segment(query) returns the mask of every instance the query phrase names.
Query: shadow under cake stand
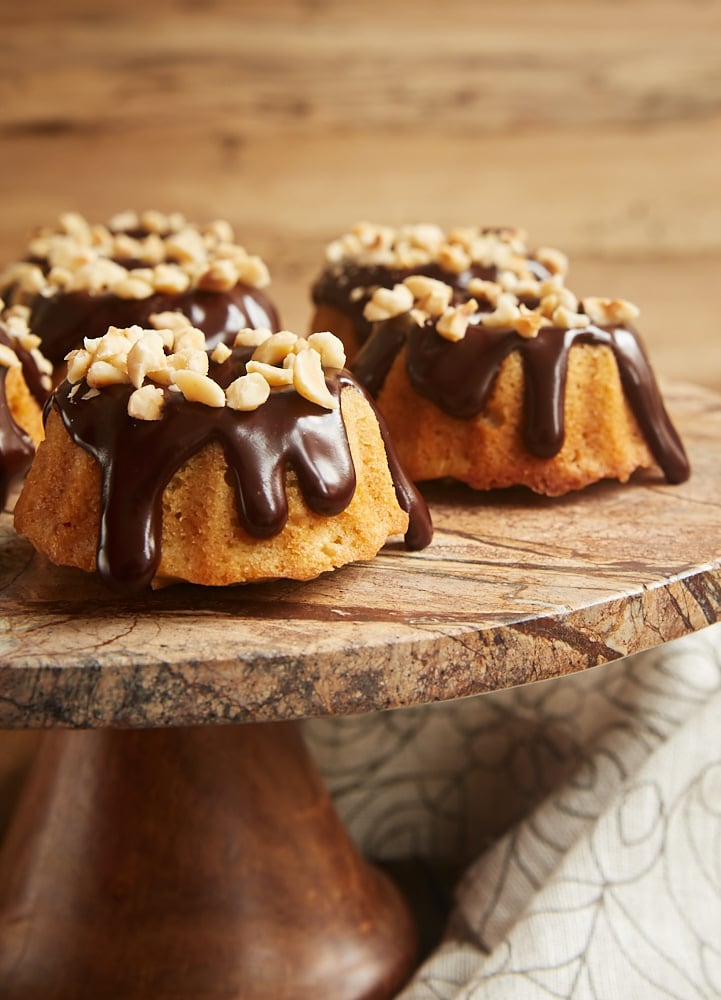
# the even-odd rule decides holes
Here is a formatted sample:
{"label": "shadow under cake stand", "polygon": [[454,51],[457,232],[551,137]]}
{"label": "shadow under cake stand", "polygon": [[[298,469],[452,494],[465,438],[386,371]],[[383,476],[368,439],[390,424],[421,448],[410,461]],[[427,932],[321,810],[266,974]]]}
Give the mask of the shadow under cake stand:
{"label": "shadow under cake stand", "polygon": [[315,716],[361,713],[473,695],[565,674],[613,660],[704,627],[721,618],[721,396],[695,387],[668,386],[666,401],[690,453],[693,477],[682,486],[667,486],[654,474],[639,475],[630,486],[605,483],[554,501],[521,491],[485,495],[452,485],[427,490],[437,534],[427,551],[410,554],[391,544],[371,563],[350,566],[309,583],[280,582],[214,591],[184,585],[132,600],[119,599],[91,576],[52,567],[15,536],[6,515],[0,552],[0,726],[49,728],[0,853],[0,993],[4,1000],[234,998],[245,1000],[380,1000],[397,992],[415,963],[414,929],[404,901],[387,878],[362,859],[339,821],[294,720]]}

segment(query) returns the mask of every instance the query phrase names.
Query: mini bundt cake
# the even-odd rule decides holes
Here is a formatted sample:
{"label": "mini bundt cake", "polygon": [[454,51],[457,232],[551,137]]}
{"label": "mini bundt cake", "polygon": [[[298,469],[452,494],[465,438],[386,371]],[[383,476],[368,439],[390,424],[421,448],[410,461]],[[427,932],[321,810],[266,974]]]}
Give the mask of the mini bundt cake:
{"label": "mini bundt cake", "polygon": [[43,436],[42,408],[51,388],[52,365],[38,350],[39,340],[28,328],[28,309],[17,306],[6,310],[0,299],[0,502],[5,506],[9,495],[31,463],[36,448]]}
{"label": "mini bundt cake", "polygon": [[466,301],[455,305],[455,289],[429,277],[411,276],[392,290],[375,293],[365,310],[373,325],[373,331],[353,365],[354,374],[376,399],[404,468],[414,481],[451,477],[478,489],[524,485],[544,495],[561,495],[607,477],[626,481],[636,469],[659,465],[669,483],[681,482],[689,476],[689,465],[681,442],[667,414],[641,342],[632,325],[639,311],[625,300],[585,298],[582,302],[555,277],[537,281],[535,289],[525,286],[539,304],[531,309],[500,281],[471,280]]}
{"label": "mini bundt cake", "polygon": [[305,339],[286,331],[240,330],[232,348],[222,343],[208,352],[202,332],[190,326],[184,317],[172,313],[152,317],[153,329],[115,328],[68,355],[68,378],[52,394],[45,435],[16,506],[15,527],[55,563],[99,571],[109,584],[130,589],[180,580],[209,585],[223,585],[282,577],[304,580],[352,561],[372,558],[392,534],[405,533],[408,548],[421,548],[431,540],[430,521],[425,503],[401,471],[368,396],[344,368],[342,344],[328,332]]}
{"label": "mini bundt cake", "polygon": [[106,225],[90,224],[79,213],[62,214],[56,227],[39,229],[28,242],[25,259],[8,267],[0,277],[0,293],[11,303],[31,306],[30,326],[41,339],[44,354],[59,366],[68,352],[82,344],[84,337],[101,337],[110,326],[147,326],[150,315],[169,310],[183,312],[195,326],[204,330],[210,348],[220,341],[232,342],[238,330],[249,327],[278,329],[279,321],[275,306],[263,290],[270,281],[266,264],[235,243],[231,224],[221,219],[201,228],[187,222],[181,214],[149,211],[140,214],[130,211],[113,216]]}
{"label": "mini bundt cake", "polygon": [[312,286],[314,310],[310,329],[329,329],[341,338],[351,360],[370,333],[372,316],[366,309],[373,294],[381,304],[385,289],[391,289],[410,275],[417,274],[440,280],[452,287],[459,298],[467,297],[468,284],[475,280],[497,281],[501,277],[507,287],[513,284],[517,294],[530,305],[537,304],[525,297],[539,279],[565,275],[568,263],[564,254],[552,248],[540,248],[531,253],[526,245],[526,235],[522,230],[510,227],[464,227],[446,231],[433,224],[404,225],[398,228],[360,223],[327,246],[325,267]]}

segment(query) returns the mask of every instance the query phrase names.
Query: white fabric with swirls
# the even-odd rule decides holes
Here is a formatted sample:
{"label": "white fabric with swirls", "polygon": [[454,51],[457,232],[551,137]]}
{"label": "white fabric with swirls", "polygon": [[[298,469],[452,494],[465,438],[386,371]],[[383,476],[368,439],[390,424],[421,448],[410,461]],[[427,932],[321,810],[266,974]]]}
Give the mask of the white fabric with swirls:
{"label": "white fabric with swirls", "polygon": [[463,858],[470,863],[458,886],[444,942],[427,960],[401,995],[404,1000],[608,1000],[612,998],[707,1000],[721,994],[721,628],[717,625],[695,636],[580,674],[465,701],[362,718],[309,723],[308,736],[340,811],[363,850],[375,857]]}

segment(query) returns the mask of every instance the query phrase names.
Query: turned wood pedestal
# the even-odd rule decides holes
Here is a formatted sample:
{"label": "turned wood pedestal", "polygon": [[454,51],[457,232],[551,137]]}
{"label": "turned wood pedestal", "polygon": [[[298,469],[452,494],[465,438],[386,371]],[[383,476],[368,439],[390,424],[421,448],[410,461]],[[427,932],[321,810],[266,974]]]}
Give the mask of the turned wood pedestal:
{"label": "turned wood pedestal", "polygon": [[413,968],[414,934],[405,904],[390,882],[362,858],[343,829],[292,719],[371,711],[476,694],[584,669],[689,633],[721,618],[721,398],[689,387],[669,387],[667,402],[691,455],[692,479],[672,487],[646,473],[627,486],[600,484],[574,496],[551,501],[522,491],[482,495],[452,485],[428,489],[437,535],[427,551],[409,554],[393,543],[376,559],[304,584],[284,582],[218,591],[182,586],[132,600],[119,600],[91,576],[51,567],[14,534],[6,516],[0,553],[0,726],[49,728],[0,853],[0,996],[5,1000],[168,1000],[181,997],[244,1000],[360,1000],[393,997]]}
{"label": "turned wood pedestal", "polygon": [[270,1000],[325,997],[351,1000],[391,996],[410,973],[414,957],[414,932],[405,905],[388,880],[362,860],[344,831],[293,723],[126,732],[107,730],[48,733],[0,862],[0,896],[3,916],[0,973],[3,1000],[119,998],[231,997]]}

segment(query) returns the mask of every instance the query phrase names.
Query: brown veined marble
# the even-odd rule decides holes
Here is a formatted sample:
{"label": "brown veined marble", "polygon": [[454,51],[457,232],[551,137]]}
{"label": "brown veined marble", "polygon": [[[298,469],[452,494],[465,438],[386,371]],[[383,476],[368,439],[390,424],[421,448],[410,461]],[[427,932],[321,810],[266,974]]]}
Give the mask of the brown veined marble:
{"label": "brown veined marble", "polygon": [[664,389],[669,410],[688,449],[693,472],[688,483],[669,487],[658,472],[643,473],[624,486],[606,482],[557,500],[519,491],[476,493],[459,486],[434,485],[427,492],[436,530],[432,545],[412,555],[393,542],[373,561],[352,565],[308,583],[279,582],[211,591],[186,585],[127,602],[105,590],[95,577],[52,567],[14,535],[6,520],[0,562],[0,724],[7,726],[154,726],[270,720],[362,712],[465,696],[585,669],[697,630],[721,619],[721,397],[711,391],[679,385]]}

